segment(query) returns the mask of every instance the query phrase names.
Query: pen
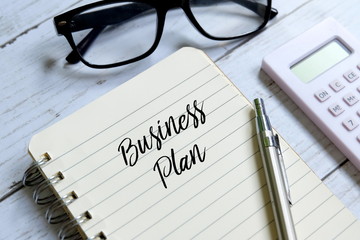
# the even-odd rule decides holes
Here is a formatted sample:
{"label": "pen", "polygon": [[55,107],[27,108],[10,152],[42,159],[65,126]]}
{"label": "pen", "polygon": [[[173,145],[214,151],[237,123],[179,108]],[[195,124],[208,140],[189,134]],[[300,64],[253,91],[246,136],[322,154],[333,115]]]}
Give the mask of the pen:
{"label": "pen", "polygon": [[272,206],[279,240],[297,240],[290,209],[291,202],[289,185],[287,179],[281,151],[278,136],[273,133],[269,118],[266,113],[263,100],[259,98],[254,99],[255,106],[257,135],[264,169]]}

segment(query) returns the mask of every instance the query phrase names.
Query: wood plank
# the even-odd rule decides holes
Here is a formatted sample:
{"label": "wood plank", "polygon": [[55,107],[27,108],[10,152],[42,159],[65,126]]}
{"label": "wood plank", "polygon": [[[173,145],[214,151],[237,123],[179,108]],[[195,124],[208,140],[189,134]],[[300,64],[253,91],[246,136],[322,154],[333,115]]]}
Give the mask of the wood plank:
{"label": "wood plank", "polygon": [[332,191],[354,214],[360,220],[360,200],[359,202],[360,196],[360,190],[359,192],[360,184],[360,175],[358,170],[349,162],[348,162],[337,170],[324,180],[324,182]]}
{"label": "wood plank", "polygon": [[1,229],[1,239],[27,239],[31,240],[48,239],[57,239],[57,233],[59,225],[49,225],[45,219],[44,215],[46,208],[42,207],[36,206],[32,199],[32,189],[28,188],[18,192],[7,199],[0,204],[0,213],[2,218]]}
{"label": "wood plank", "polygon": [[13,44],[17,37],[21,35],[25,34],[29,31],[38,27],[38,25],[69,8],[83,4],[83,3],[87,1],[73,0],[56,1],[38,0],[30,0],[26,1],[12,0],[2,0],[2,6],[0,10],[1,21],[0,30],[1,33],[0,38],[0,46],[3,47],[7,44]]}

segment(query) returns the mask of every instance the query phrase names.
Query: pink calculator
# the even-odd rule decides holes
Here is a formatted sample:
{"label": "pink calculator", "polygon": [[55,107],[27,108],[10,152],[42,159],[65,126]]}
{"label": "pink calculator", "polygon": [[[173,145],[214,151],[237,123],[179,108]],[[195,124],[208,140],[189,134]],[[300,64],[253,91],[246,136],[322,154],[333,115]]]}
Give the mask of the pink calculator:
{"label": "pink calculator", "polygon": [[262,68],[293,100],[338,148],[360,171],[360,48],[360,41],[352,35],[333,18],[329,18],[286,43],[264,58],[262,64]]}

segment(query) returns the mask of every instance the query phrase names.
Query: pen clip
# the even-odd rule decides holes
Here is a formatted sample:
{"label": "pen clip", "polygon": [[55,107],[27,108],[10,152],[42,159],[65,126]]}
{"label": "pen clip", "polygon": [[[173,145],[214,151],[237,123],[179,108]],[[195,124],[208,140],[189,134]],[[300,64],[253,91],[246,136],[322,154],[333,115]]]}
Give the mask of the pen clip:
{"label": "pen clip", "polygon": [[292,202],[290,194],[290,188],[286,172],[286,169],[284,164],[284,160],[282,154],[281,148],[280,147],[280,143],[279,139],[278,134],[275,134],[274,139],[275,140],[278,157],[283,180],[285,185],[286,193],[287,191],[287,196],[290,206],[292,206]]}

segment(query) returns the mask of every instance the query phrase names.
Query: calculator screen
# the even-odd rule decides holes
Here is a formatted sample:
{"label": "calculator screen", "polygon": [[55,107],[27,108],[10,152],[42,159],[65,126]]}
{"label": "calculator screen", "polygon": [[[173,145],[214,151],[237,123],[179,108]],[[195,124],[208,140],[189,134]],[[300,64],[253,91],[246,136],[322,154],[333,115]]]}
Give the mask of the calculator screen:
{"label": "calculator screen", "polygon": [[314,52],[295,64],[290,68],[293,73],[303,82],[308,83],[319,75],[338,63],[350,55],[351,51],[340,42],[339,40],[335,39]]}

